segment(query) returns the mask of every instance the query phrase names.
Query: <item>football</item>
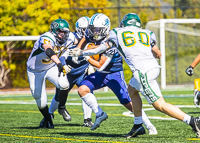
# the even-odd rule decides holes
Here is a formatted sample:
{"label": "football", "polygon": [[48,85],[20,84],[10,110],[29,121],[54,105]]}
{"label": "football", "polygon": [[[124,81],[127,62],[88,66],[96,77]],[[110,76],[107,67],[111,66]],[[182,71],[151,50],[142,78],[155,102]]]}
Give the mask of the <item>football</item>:
{"label": "football", "polygon": [[[97,61],[101,60],[100,59],[100,55],[98,54],[96,55],[89,56],[91,57],[91,58]],[[88,44],[86,49],[93,49],[95,47],[92,47],[96,45],[94,43],[90,43]]]}

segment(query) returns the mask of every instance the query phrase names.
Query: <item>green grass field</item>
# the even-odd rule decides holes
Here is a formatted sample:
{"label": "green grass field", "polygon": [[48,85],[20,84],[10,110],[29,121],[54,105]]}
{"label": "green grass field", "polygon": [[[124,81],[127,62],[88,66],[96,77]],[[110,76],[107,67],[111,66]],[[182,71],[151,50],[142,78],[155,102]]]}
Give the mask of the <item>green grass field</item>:
{"label": "green grass field", "polygon": [[[101,107],[108,115],[108,119],[102,123],[100,127],[94,131],[91,131],[90,128],[82,127],[83,121],[83,115],[81,101],[77,93],[69,94],[68,102],[66,106],[72,117],[72,121],[68,122],[64,121],[61,115],[55,112],[54,124],[55,128],[53,129],[40,129],[38,126],[43,117],[38,110],[35,102],[31,95],[0,95],[0,143],[13,143],[11,142],[19,143],[29,142],[30,143],[41,142],[45,143],[50,142],[64,142],[77,143],[81,142],[110,143],[125,143],[129,142],[142,143],[148,142],[157,143],[195,142],[200,141],[200,138],[196,138],[196,134],[194,134],[191,127],[181,121],[175,120],[157,111],[153,110],[152,106],[148,105],[145,99],[143,98],[144,109],[152,109],[145,112],[156,127],[158,132],[158,135],[149,136],[146,129],[146,134],[135,138],[126,139],[123,136],[130,131],[133,125],[134,117],[124,116],[123,113],[127,111],[124,107],[119,104],[119,102],[113,93],[105,93],[95,92],[96,96]],[[193,91],[189,90],[190,91],[163,91],[163,94],[167,102],[181,106],[181,109],[188,114],[194,116],[200,116],[200,109],[195,107],[193,103]],[[48,103],[50,104],[53,94],[48,94]],[[93,122],[95,119],[95,115],[93,112],[92,116]],[[152,119],[155,117],[161,117],[165,119]]]}

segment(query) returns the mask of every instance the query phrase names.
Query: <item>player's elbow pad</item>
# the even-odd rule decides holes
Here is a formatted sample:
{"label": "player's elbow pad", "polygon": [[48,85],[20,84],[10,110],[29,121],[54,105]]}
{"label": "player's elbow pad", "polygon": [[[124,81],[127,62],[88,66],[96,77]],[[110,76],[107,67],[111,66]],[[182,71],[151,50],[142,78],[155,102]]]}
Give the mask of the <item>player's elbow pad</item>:
{"label": "player's elbow pad", "polygon": [[51,59],[52,56],[55,55],[56,55],[54,51],[50,48],[47,48],[45,52],[47,56]]}

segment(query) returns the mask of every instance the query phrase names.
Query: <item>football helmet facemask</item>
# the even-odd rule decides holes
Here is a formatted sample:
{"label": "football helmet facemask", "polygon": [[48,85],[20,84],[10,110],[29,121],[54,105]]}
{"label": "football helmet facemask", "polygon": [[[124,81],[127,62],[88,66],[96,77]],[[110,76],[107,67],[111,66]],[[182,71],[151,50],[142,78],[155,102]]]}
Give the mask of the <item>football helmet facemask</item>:
{"label": "football helmet facemask", "polygon": [[58,20],[54,20],[51,24],[50,30],[55,37],[57,41],[58,40],[60,43],[64,43],[68,38],[70,30],[69,29],[69,25],[67,21],[63,19],[56,19]]}
{"label": "football helmet facemask", "polygon": [[76,25],[76,32],[82,37],[84,37],[86,28],[88,27],[88,25],[90,18],[86,16],[82,17],[80,17],[76,22],[75,27]]}
{"label": "football helmet facemask", "polygon": [[133,26],[140,28],[141,26],[141,21],[138,15],[134,13],[129,13],[125,15],[122,20],[120,24],[120,27]]}
{"label": "football helmet facemask", "polygon": [[90,18],[89,24],[87,30],[87,35],[92,41],[96,42],[106,37],[107,37],[108,34],[110,29],[110,20],[106,15],[99,13],[98,13],[94,15]]}

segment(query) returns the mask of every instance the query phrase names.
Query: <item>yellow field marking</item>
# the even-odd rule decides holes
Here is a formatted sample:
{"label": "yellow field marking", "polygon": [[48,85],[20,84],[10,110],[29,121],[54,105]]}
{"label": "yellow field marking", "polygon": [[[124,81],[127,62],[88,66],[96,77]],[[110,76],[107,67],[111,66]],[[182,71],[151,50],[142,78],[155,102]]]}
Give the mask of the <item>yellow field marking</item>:
{"label": "yellow field marking", "polygon": [[200,140],[200,138],[187,138],[187,140]]}
{"label": "yellow field marking", "polygon": [[6,134],[0,134],[0,136],[8,136],[17,137],[28,138],[43,139],[59,140],[61,140],[73,141],[84,142],[95,142],[102,143],[100,142],[107,143],[135,143],[133,142],[124,142],[110,141],[105,141],[95,140],[91,140],[77,139],[62,138],[50,137],[46,137],[32,136],[20,135]]}

